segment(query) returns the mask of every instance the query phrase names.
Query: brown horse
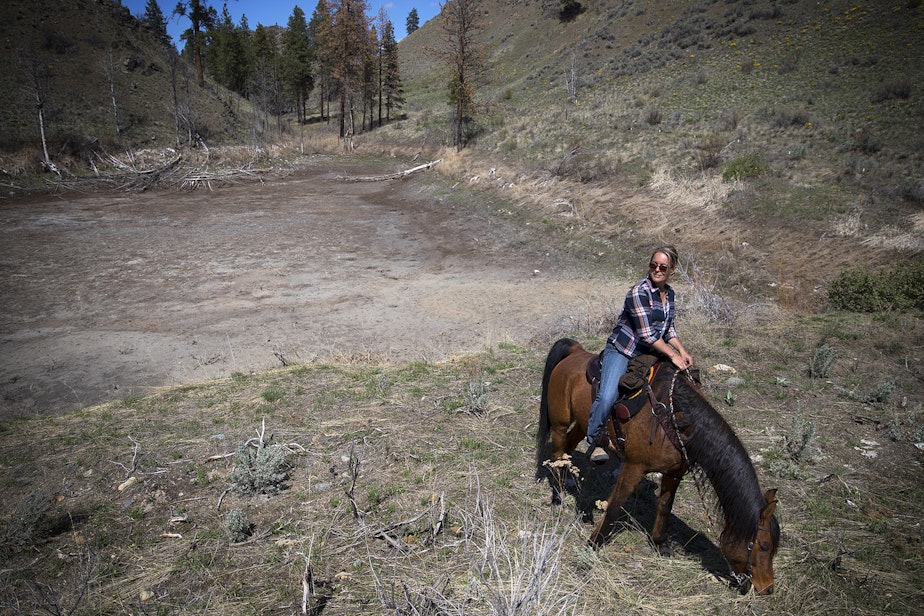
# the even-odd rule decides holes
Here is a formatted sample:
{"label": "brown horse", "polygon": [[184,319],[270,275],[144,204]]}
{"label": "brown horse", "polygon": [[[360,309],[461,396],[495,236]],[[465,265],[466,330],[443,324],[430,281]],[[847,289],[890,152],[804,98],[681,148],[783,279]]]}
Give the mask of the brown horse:
{"label": "brown horse", "polygon": [[[655,472],[662,474],[652,538],[661,553],[666,553],[667,525],[677,488],[684,474],[696,464],[712,484],[726,524],[719,538],[719,547],[732,568],[732,577],[744,592],[750,582],[760,594],[772,593],[774,578],[772,562],[779,544],[780,528],[775,516],[776,488],[761,493],[754,468],[741,442],[720,414],[712,407],[692,380],[665,363],[658,372],[652,387],[662,414],[667,414],[667,430],[652,411],[650,402],[630,420],[619,421],[624,445],[618,453],[624,460],[603,515],[589,539],[592,546],[602,547],[625,501],[646,473]],[[570,452],[586,434],[592,393],[586,377],[587,364],[594,356],[574,340],[562,338],[553,345],[547,358],[543,379],[537,447],[537,463],[542,464],[550,435],[553,462]],[[564,476],[560,466],[549,466],[552,473],[553,502],[560,503]],[[611,443],[618,441],[612,420],[608,423]],[[680,446],[673,445],[668,433],[675,430],[679,437]]]}

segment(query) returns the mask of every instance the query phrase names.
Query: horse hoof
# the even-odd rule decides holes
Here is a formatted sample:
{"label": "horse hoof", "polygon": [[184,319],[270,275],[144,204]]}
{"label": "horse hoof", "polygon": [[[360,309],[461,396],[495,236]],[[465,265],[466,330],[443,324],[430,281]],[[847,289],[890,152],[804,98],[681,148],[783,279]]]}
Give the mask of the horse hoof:
{"label": "horse hoof", "polygon": [[658,545],[658,551],[660,556],[665,557],[672,557],[672,551],[669,545],[665,543],[665,544]]}

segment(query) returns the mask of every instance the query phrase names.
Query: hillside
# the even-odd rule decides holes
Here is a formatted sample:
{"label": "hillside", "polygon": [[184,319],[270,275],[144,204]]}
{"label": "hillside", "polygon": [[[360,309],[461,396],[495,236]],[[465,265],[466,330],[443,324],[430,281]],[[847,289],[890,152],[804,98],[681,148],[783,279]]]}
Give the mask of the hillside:
{"label": "hillside", "polygon": [[[780,300],[811,306],[815,292],[839,270],[857,263],[886,264],[920,254],[924,244],[924,160],[921,131],[908,129],[924,122],[924,70],[919,60],[924,41],[924,8],[902,1],[859,5],[846,2],[636,2],[586,3],[586,10],[571,22],[562,22],[546,2],[489,2],[481,34],[486,60],[481,131],[470,148],[482,162],[472,175],[494,165],[503,179],[532,177],[533,185],[519,187],[552,209],[563,198],[581,215],[575,223],[610,245],[631,247],[663,237],[692,248],[710,268],[717,267],[728,286],[746,295],[774,288]],[[423,144],[445,142],[445,91],[426,50],[439,45],[438,19],[401,42],[411,119],[393,127],[396,136]],[[558,193],[546,191],[550,180],[571,182]]]}
{"label": "hillside", "polygon": [[0,132],[1,172],[9,179],[36,172],[42,153],[36,105],[36,83],[44,98],[45,130],[52,158],[71,174],[89,174],[93,148],[120,153],[127,149],[149,148],[159,150],[196,140],[195,134],[212,145],[246,140],[249,115],[246,106],[212,84],[198,88],[192,67],[162,45],[122,6],[110,0],[38,0],[34,2],[0,2],[0,67],[0,103],[2,128]]}

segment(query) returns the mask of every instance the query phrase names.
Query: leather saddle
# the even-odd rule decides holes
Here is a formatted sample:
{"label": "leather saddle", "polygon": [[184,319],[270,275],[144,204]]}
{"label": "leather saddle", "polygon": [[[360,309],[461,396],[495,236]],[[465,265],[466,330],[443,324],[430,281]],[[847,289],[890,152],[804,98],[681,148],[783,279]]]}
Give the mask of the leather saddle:
{"label": "leather saddle", "polygon": [[[636,415],[648,401],[654,406],[658,403],[650,387],[659,369],[663,364],[665,360],[662,355],[644,354],[630,360],[626,373],[620,378],[619,387],[619,395],[610,414],[616,416],[621,420],[625,421]],[[591,395],[592,399],[596,399],[601,379],[602,353],[589,360],[586,370],[587,379],[592,389]],[[647,397],[642,393],[647,392]]]}

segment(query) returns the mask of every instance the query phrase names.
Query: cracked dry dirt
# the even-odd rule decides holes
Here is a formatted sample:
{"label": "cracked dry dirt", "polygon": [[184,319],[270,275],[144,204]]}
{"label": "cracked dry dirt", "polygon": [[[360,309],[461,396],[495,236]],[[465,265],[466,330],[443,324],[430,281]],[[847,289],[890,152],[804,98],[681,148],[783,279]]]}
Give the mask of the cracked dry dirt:
{"label": "cracked dry dirt", "polygon": [[509,224],[480,203],[452,203],[437,197],[418,176],[401,181],[347,183],[336,180],[342,174],[382,173],[382,168],[351,168],[332,162],[281,179],[193,192],[62,194],[0,201],[0,417],[57,414],[162,387],[321,359],[363,357],[386,361],[445,360],[501,340],[525,341],[572,311],[581,310],[608,290],[543,247],[528,230]]}

